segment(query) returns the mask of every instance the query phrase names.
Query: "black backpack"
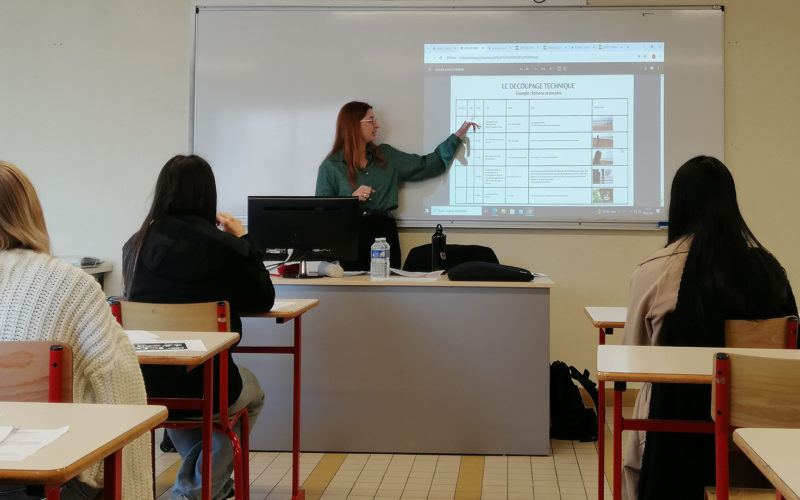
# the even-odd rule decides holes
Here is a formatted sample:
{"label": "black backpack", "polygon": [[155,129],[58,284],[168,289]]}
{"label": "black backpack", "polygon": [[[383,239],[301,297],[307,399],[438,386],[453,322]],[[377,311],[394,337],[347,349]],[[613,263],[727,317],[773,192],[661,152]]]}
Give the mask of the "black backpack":
{"label": "black backpack", "polygon": [[580,383],[588,393],[597,407],[598,401],[598,392],[596,388],[596,383],[590,380],[588,369],[581,374],[574,366],[569,366],[562,361],[554,361],[550,368],[550,412],[551,420],[550,437],[554,439],[577,440],[584,442],[597,440],[598,425],[596,411],[591,408],[585,408],[578,387],[574,384],[573,379]]}

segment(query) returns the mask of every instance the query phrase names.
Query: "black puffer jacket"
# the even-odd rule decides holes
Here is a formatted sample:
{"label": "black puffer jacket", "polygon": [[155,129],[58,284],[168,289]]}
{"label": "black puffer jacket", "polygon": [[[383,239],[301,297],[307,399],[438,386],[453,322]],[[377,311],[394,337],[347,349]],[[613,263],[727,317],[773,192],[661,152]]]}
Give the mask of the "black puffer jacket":
{"label": "black puffer jacket", "polygon": [[[265,312],[271,310],[275,295],[273,286],[262,261],[262,254],[247,236],[237,237],[217,229],[213,223],[200,217],[191,215],[179,215],[154,223],[149,230],[137,260],[130,286],[129,300],[142,302],[165,303],[183,303],[228,300],[231,308],[231,330],[241,333],[241,314]],[[148,395],[156,397],[199,397],[202,393],[202,370],[186,371],[185,367],[146,365],[143,370]],[[242,380],[229,350],[229,402],[233,404],[242,390]],[[123,261],[126,265],[136,255],[129,239],[123,248]],[[218,380],[219,363],[215,363],[215,385]]]}

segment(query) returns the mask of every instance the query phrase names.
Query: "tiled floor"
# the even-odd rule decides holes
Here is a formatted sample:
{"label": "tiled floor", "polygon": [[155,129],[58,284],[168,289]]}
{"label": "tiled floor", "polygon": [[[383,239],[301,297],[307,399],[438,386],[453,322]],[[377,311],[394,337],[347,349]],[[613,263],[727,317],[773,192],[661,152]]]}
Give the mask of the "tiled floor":
{"label": "tiled floor", "polygon": [[[588,500],[597,498],[597,464],[596,443],[551,440],[552,453],[548,456],[476,456],[308,453],[301,454],[300,479],[308,500],[403,500],[408,499],[453,500]],[[251,495],[252,500],[289,500],[291,495],[291,453],[253,452],[250,459]],[[158,500],[169,499],[170,488],[178,466],[179,457],[174,453],[158,453],[156,464]],[[610,486],[606,481],[604,497],[611,498]]]}

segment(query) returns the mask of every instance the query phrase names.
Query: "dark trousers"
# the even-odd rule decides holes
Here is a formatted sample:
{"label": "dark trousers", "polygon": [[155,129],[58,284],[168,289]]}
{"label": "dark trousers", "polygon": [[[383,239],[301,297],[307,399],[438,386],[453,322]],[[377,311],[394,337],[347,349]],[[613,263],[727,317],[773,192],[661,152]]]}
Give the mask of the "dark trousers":
{"label": "dark trousers", "polygon": [[[94,488],[84,483],[80,482],[76,477],[61,485],[60,498],[63,500],[97,500],[103,498],[103,489]],[[0,499],[6,500],[32,500],[41,498],[45,495],[38,495],[34,494],[30,496],[26,493],[26,485],[4,485],[0,484]]]}
{"label": "dark trousers", "polygon": [[370,268],[370,249],[376,238],[381,237],[385,237],[390,247],[390,267],[400,269],[401,259],[401,251],[399,241],[398,231],[395,219],[389,215],[373,214],[358,216],[359,224],[358,259],[354,261],[342,262],[341,264],[344,270],[368,271]]}

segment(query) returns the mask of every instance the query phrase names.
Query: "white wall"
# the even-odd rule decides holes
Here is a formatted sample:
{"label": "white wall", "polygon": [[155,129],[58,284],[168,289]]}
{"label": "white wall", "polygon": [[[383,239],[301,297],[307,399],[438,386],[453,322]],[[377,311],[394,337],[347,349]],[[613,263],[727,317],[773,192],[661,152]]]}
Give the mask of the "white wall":
{"label": "white wall", "polygon": [[[55,254],[92,254],[111,260],[116,267],[109,285],[110,293],[120,292],[120,248],[144,217],[158,170],[172,154],[188,152],[192,3],[188,0],[78,0],[0,1],[0,157],[16,163],[31,176],[41,196]],[[731,0],[726,3],[725,158],[737,182],[742,210],[755,233],[783,264],[800,289],[800,253],[798,249],[796,196],[800,189],[797,139],[800,135],[800,100],[796,95],[800,72],[795,60],[800,38],[795,22],[800,18],[800,3],[795,0]],[[551,274],[557,285],[551,296],[551,359],[562,359],[581,368],[594,368],[596,335],[581,311],[584,305],[625,305],[628,277],[637,262],[665,243],[664,232],[520,230],[448,230],[448,242],[485,244],[494,248],[502,262]],[[705,0],[622,1],[592,0],[591,5],[708,4]],[[401,233],[401,245],[406,249],[429,241],[431,230],[411,230]]]}
{"label": "white wall", "polygon": [[108,290],[119,293],[121,245],[144,219],[159,167],[173,154],[188,152],[189,93],[192,19],[190,1],[123,1],[83,0],[71,2],[38,1],[0,2],[0,157],[19,165],[31,178],[43,203],[54,255],[95,255],[115,263]]}

